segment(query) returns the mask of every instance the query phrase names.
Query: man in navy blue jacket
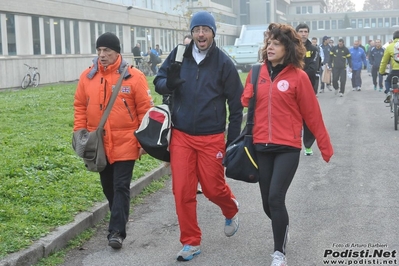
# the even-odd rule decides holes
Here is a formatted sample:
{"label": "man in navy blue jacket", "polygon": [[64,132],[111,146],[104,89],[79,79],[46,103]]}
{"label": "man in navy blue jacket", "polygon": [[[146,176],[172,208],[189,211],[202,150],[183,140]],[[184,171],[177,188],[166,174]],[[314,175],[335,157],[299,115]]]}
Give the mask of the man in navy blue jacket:
{"label": "man in navy blue jacket", "polygon": [[[154,81],[155,89],[160,95],[172,94],[172,128],[170,148],[172,179],[173,191],[180,230],[180,238],[183,248],[177,255],[177,261],[188,261],[200,253],[201,231],[198,225],[196,210],[197,205],[196,194],[198,181],[201,183],[203,194],[211,201],[220,207],[225,219],[224,233],[228,237],[233,236],[238,228],[238,204],[230,188],[225,180],[222,162],[227,144],[240,135],[243,109],[240,99],[243,87],[237,71],[230,58],[216,46],[214,39],[216,32],[216,25],[214,17],[205,10],[194,14],[191,20],[190,29],[193,40],[185,49],[182,63],[175,62],[177,47],[172,51],[161,66]],[[225,137],[226,119],[227,115],[226,101],[229,109],[229,124],[226,144]]]}
{"label": "man in navy blue jacket", "polygon": [[369,53],[369,62],[371,66],[371,70],[372,78],[374,86],[374,90],[377,90],[377,77],[378,75],[378,79],[379,91],[382,92],[383,88],[383,76],[379,74],[379,69],[380,65],[384,52],[385,48],[382,48],[381,41],[382,40],[378,39],[374,41],[375,45],[372,49],[370,46],[371,51]]}

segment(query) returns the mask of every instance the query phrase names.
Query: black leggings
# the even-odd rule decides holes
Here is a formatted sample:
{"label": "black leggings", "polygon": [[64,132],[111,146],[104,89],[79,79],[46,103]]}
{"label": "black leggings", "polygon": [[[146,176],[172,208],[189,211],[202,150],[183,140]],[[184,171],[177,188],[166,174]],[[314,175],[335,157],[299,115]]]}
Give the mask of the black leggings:
{"label": "black leggings", "polygon": [[274,250],[279,251],[285,254],[285,249],[286,241],[289,225],[289,218],[285,203],[286,193],[296,172],[299,162],[300,150],[296,151],[290,152],[257,152],[260,178],[259,183],[263,206],[263,208],[266,214],[271,220],[274,239]]}

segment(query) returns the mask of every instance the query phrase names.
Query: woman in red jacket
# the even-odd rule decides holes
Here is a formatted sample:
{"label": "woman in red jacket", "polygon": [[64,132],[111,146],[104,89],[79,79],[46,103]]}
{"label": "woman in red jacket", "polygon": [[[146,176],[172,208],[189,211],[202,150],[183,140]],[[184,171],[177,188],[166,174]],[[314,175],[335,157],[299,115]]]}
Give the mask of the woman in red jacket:
{"label": "woman in red jacket", "polygon": [[[254,118],[253,137],[257,153],[260,178],[259,183],[264,211],[272,221],[272,225],[274,240],[274,250],[272,266],[286,266],[285,249],[289,225],[289,220],[285,202],[286,193],[297,170],[301,148],[301,136],[303,121],[307,124],[316,139],[324,160],[328,162],[333,154],[333,150],[328,133],[324,124],[319,106],[311,84],[306,74],[302,69],[304,64],[303,60],[306,50],[294,29],[288,25],[272,23],[265,34],[265,45],[262,51],[263,64],[258,77]],[[248,106],[249,101],[253,94],[253,87],[251,83],[251,71],[247,78],[245,88],[241,99],[243,106]]]}

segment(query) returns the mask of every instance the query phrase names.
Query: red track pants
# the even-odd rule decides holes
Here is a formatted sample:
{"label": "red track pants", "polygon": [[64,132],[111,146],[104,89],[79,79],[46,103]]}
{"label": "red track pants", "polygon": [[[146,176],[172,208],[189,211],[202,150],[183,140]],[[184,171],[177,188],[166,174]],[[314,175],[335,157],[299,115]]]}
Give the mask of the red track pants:
{"label": "red track pants", "polygon": [[187,244],[195,246],[200,245],[201,239],[201,231],[198,225],[196,209],[197,205],[196,194],[198,182],[200,182],[204,195],[212,202],[220,207],[223,215],[230,220],[238,211],[238,207],[234,201],[235,197],[225,180],[222,162],[225,151],[225,142],[223,133],[219,134],[202,136],[196,136],[188,135],[173,128],[170,146],[172,179],[173,192],[175,199],[176,211],[180,228],[180,240],[183,245]]}

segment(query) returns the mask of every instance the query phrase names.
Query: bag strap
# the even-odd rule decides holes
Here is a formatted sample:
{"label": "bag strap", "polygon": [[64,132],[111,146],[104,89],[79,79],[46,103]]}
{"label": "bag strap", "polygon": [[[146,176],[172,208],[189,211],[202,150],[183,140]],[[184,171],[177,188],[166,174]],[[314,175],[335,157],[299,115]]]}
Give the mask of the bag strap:
{"label": "bag strap", "polygon": [[120,89],[122,84],[123,78],[127,70],[128,66],[129,65],[126,65],[123,70],[113,91],[111,97],[105,110],[101,118],[98,128],[103,128],[106,121],[109,115],[113,105],[115,101]]}
{"label": "bag strap", "polygon": [[253,83],[253,95],[249,102],[247,118],[246,126],[247,128],[247,134],[251,135],[252,133],[252,129],[254,124],[253,119],[254,115],[256,98],[257,90],[257,85],[258,77],[260,72],[261,64],[256,64],[252,66],[251,83],[252,85]]}

